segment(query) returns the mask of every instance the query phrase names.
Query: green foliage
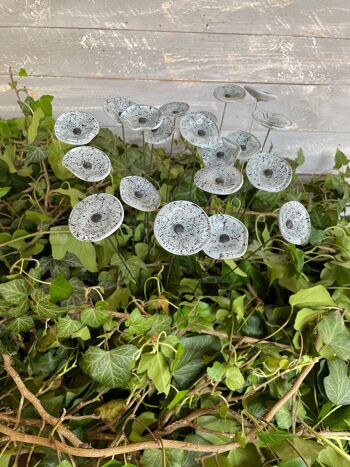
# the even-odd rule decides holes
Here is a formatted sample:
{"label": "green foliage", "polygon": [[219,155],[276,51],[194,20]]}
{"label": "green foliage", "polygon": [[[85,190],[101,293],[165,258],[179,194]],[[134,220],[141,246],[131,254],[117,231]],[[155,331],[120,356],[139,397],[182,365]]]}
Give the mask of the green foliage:
{"label": "green foliage", "polygon": [[[39,415],[28,401],[22,401],[14,382],[1,367],[3,423],[23,433],[61,442],[57,427],[69,427],[87,449],[164,439],[195,444],[197,452],[158,447],[98,460],[73,456],[76,466],[129,467],[139,465],[176,467],[272,465],[287,467],[345,465],[349,460],[348,438],[332,438],[332,433],[350,430],[350,386],[347,364],[350,357],[349,317],[350,313],[350,229],[345,210],[350,201],[348,157],[338,150],[335,157],[336,173],[300,180],[295,173],[289,189],[277,194],[258,192],[255,198],[248,184],[233,197],[210,196],[192,187],[191,197],[210,214],[225,212],[242,219],[251,235],[247,255],[239,260],[214,261],[201,254],[172,258],[158,246],[153,234],[154,213],[149,213],[147,230],[145,216],[126,206],[124,224],[111,239],[93,243],[79,241],[70,234],[67,224],[72,207],[97,189],[91,184],[76,179],[61,163],[69,147],[54,138],[51,95],[35,100],[21,87],[23,117],[0,121],[0,355],[11,354],[13,365],[26,386],[59,421],[56,426],[42,425]],[[191,147],[185,145],[184,152],[173,155],[169,182],[167,178],[169,157],[163,149],[154,149],[151,169],[151,149],[146,147],[146,176],[160,188],[163,204],[168,190],[169,199],[190,199],[192,172],[201,165],[198,157],[195,168]],[[96,186],[99,191],[118,193],[120,179],[126,175],[144,175],[142,148],[127,143],[128,157],[125,163],[123,140],[106,128],[90,144],[109,155],[113,167],[112,176]],[[309,244],[297,247],[286,243],[279,233],[276,218],[281,203],[298,198],[311,213],[312,235]],[[34,445],[32,464],[68,467],[73,459],[55,449]],[[264,419],[269,410],[293,388],[301,371],[310,364],[315,364],[294,395],[279,408],[269,424]],[[239,447],[215,455],[200,451],[199,445],[216,446],[234,441]],[[9,464],[14,448],[4,434],[0,446],[4,462]],[[24,442],[15,444],[21,450],[20,463],[29,450]],[[302,164],[305,157],[300,149],[293,167]],[[18,82],[11,81],[10,86],[18,90]],[[17,73],[25,79],[25,69]]]}

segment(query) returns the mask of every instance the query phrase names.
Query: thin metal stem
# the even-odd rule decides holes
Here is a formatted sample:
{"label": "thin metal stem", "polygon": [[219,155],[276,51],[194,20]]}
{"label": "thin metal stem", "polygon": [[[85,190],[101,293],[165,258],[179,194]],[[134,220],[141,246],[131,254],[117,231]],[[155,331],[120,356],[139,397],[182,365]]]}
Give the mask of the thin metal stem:
{"label": "thin metal stem", "polygon": [[220,133],[222,129],[222,128],[225,115],[227,104],[227,102],[225,102],[224,106],[221,120],[220,125]]}
{"label": "thin metal stem", "polygon": [[124,150],[125,165],[126,173],[128,170],[128,166],[127,155],[128,157],[127,150],[127,146],[125,136],[125,128],[123,122],[121,126],[122,128],[122,135]]}
{"label": "thin metal stem", "polygon": [[263,143],[262,148],[260,152],[262,153],[263,151],[268,138],[271,130],[271,128],[269,128],[266,135]]}
{"label": "thin metal stem", "polygon": [[250,124],[249,131],[250,132],[252,131],[253,123],[254,123],[254,119],[253,115],[254,113],[257,109],[258,105],[258,101],[256,99],[254,110],[253,110]]}
{"label": "thin metal stem", "polygon": [[152,173],[153,166],[153,162],[154,148],[154,144],[152,144],[151,147],[150,165],[150,173]]}
{"label": "thin metal stem", "polygon": [[255,199],[258,192],[257,190],[252,196],[249,201],[247,205],[245,207],[242,213],[239,218],[240,221],[244,216],[245,213],[249,208],[252,204],[254,200]]}
{"label": "thin metal stem", "polygon": [[115,239],[117,244],[117,248],[115,245],[111,237],[108,237],[107,239],[113,248],[129,274],[132,280],[135,284],[137,283],[135,278],[128,266],[125,259],[119,250],[119,242],[116,233]]}
{"label": "thin metal stem", "polygon": [[191,181],[189,197],[189,201],[193,200],[192,199],[193,184],[195,172],[196,167],[196,163],[198,151],[199,148],[197,147],[195,147],[194,153],[193,166],[192,170]]}
{"label": "thin metal stem", "polygon": [[146,160],[145,143],[145,139],[144,130],[142,130],[142,138],[143,154],[143,167],[145,173],[146,170]]}
{"label": "thin metal stem", "polygon": [[175,255],[172,255],[169,265],[169,267],[166,280],[165,289],[169,288],[168,287],[168,283],[169,283],[170,276],[173,266],[175,259]]}
{"label": "thin metal stem", "polygon": [[174,117],[173,124],[173,132],[171,142],[171,146],[169,158],[168,168],[167,179],[166,177],[167,182],[166,189],[166,194],[165,201],[168,202],[169,191],[170,177],[171,165],[173,153],[174,140],[176,127],[176,117]]}

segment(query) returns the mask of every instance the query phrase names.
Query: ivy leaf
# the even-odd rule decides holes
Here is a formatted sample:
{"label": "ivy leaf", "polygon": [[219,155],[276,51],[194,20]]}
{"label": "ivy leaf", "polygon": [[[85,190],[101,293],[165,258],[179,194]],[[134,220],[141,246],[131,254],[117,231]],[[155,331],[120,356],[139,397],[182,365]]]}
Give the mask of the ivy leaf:
{"label": "ivy leaf", "polygon": [[350,460],[346,459],[337,452],[330,446],[328,446],[320,451],[319,456],[318,454],[317,460],[322,466],[331,467],[348,467],[349,465],[349,461]]}
{"label": "ivy leaf", "polygon": [[320,337],[324,345],[326,346],[321,349],[321,355],[327,356],[332,358],[334,357],[338,357],[343,360],[346,360],[350,359],[350,334],[345,325],[342,317],[338,310],[335,312],[331,313],[324,317],[317,326]]}
{"label": "ivy leaf", "polygon": [[80,241],[71,235],[69,232],[68,226],[55,226],[50,229],[50,237],[49,237],[52,248],[52,255],[54,259],[59,260],[63,259],[67,252],[69,252],[75,255],[86,269],[91,272],[97,272],[96,253],[94,246],[91,242]]}
{"label": "ivy leaf", "polygon": [[221,382],[222,378],[225,373],[226,369],[224,365],[222,363],[218,362],[214,362],[213,366],[207,368],[207,373],[210,379],[217,383]]}
{"label": "ivy leaf", "polygon": [[338,405],[350,405],[350,380],[348,376],[347,365],[345,362],[339,359],[332,361],[328,361],[328,366],[330,374],[324,378],[324,386],[326,394],[328,398],[333,404]]}
{"label": "ivy leaf", "polygon": [[194,336],[181,339],[181,343],[183,347],[184,351],[176,368],[173,376],[176,382],[181,389],[189,385],[200,372],[205,368],[205,364],[203,358],[206,354],[212,356],[217,352],[220,351],[221,346],[219,338],[213,336],[204,335],[200,336]]}
{"label": "ivy leaf", "polygon": [[[163,454],[161,449],[145,449],[141,458],[142,466],[145,467],[150,467],[159,466],[163,465]],[[182,467],[182,460],[184,455],[184,451],[177,449],[165,449],[166,465],[168,467]]]}
{"label": "ivy leaf", "polygon": [[125,264],[122,260],[118,254],[113,254],[111,261],[111,265],[117,266],[125,283],[128,284],[138,280],[141,272],[141,270],[147,270],[146,264],[136,256],[131,256],[125,260]]}
{"label": "ivy leaf", "polygon": [[98,328],[101,326],[109,319],[110,315],[107,311],[100,308],[85,308],[81,314],[80,318],[82,323],[92,328]]}
{"label": "ivy leaf", "polygon": [[65,307],[59,306],[51,302],[49,295],[46,295],[43,291],[39,289],[35,289],[31,294],[32,299],[35,303],[31,305],[32,310],[41,318],[46,318],[55,319],[59,316],[63,314],[67,313],[68,309]]}
{"label": "ivy leaf", "polygon": [[22,77],[26,77],[28,76],[27,72],[25,68],[22,67],[19,69],[18,76]]}
{"label": "ivy leaf", "polygon": [[297,306],[301,308],[306,307],[317,307],[332,306],[336,306],[329,293],[327,289],[322,285],[318,285],[306,289],[302,289],[290,296],[289,301],[290,305],[293,307]]}
{"label": "ivy leaf", "polygon": [[24,148],[26,150],[25,165],[30,165],[30,164],[39,162],[43,160],[47,159],[48,155],[47,150],[44,148],[40,146],[34,145],[25,145]]}
{"label": "ivy leaf", "polygon": [[137,335],[144,334],[152,328],[153,317],[146,318],[148,317],[143,316],[138,308],[135,308],[132,312],[129,317],[125,322],[125,325],[128,329],[128,334]]}
{"label": "ivy leaf", "polygon": [[246,296],[247,295],[240,295],[234,300],[232,306],[232,310],[235,314],[237,318],[238,323],[239,322],[243,319],[245,310],[244,303]]}
{"label": "ivy leaf", "polygon": [[25,279],[16,279],[5,283],[0,284],[0,293],[7,302],[11,304],[17,305],[21,303],[26,302],[28,294]]}
{"label": "ivy leaf", "polygon": [[110,351],[106,351],[97,347],[90,347],[83,356],[83,370],[90,375],[92,379],[110,388],[126,388],[132,374],[130,367],[133,356],[138,349],[132,345],[123,345]]}
{"label": "ivy leaf", "polygon": [[239,389],[244,385],[245,381],[243,376],[241,372],[237,366],[231,366],[226,370],[225,379],[225,383],[230,390],[234,391]]}
{"label": "ivy leaf", "polygon": [[66,278],[64,272],[60,272],[55,279],[51,282],[49,291],[51,300],[55,302],[63,300],[68,299],[72,293],[73,289],[70,283]]}
{"label": "ivy leaf", "polygon": [[319,309],[303,308],[297,312],[294,324],[294,329],[298,331],[300,331],[304,328],[307,323],[314,320],[325,312],[325,310]]}
{"label": "ivy leaf", "polygon": [[7,326],[7,330],[11,332],[19,334],[19,333],[29,331],[29,330],[34,328],[35,324],[33,318],[29,316],[23,316],[16,318],[10,322]]}
{"label": "ivy leaf", "polygon": [[344,153],[338,148],[337,148],[335,156],[335,163],[334,167],[335,169],[339,169],[343,166],[348,164],[349,161],[348,160]]}
{"label": "ivy leaf", "polygon": [[139,364],[138,369],[138,373],[147,372],[148,377],[149,377],[157,389],[158,393],[163,393],[166,395],[168,395],[170,388],[171,375],[170,372],[169,367],[165,358],[161,352],[153,353],[146,353],[142,355]]}
{"label": "ivy leaf", "polygon": [[5,195],[10,191],[11,187],[1,187],[0,190],[0,198],[5,197],[3,196],[7,196]]}
{"label": "ivy leaf", "polygon": [[36,138],[38,131],[40,120],[44,117],[44,113],[42,109],[41,108],[37,108],[34,112],[31,122],[28,129],[28,142],[29,144],[33,143]]}
{"label": "ivy leaf", "polygon": [[60,338],[70,338],[74,332],[78,331],[82,328],[82,324],[78,321],[72,319],[68,317],[60,317],[59,319],[58,317],[57,332],[57,336]]}

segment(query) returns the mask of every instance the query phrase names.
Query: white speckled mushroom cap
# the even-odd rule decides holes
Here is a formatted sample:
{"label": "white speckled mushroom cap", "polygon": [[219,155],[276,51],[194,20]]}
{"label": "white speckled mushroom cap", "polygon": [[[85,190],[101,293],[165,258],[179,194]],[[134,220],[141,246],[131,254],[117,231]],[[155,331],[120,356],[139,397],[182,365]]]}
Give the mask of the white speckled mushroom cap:
{"label": "white speckled mushroom cap", "polygon": [[311,233],[311,223],[309,215],[305,207],[299,201],[291,201],[282,205],[279,211],[278,223],[280,231],[283,237],[289,242],[296,245],[304,245],[308,240]]}
{"label": "white speckled mushroom cap", "polygon": [[172,136],[173,132],[173,120],[167,116],[163,116],[160,126],[154,129],[150,130],[145,130],[144,134],[145,136],[145,141],[150,144],[160,144],[164,142]]}
{"label": "white speckled mushroom cap", "polygon": [[202,160],[206,166],[217,165],[225,165],[234,164],[241,151],[240,146],[234,142],[232,142],[225,138],[221,138],[220,143],[216,148],[210,148],[202,149]]}
{"label": "white speckled mushroom cap", "polygon": [[247,249],[249,236],[248,231],[244,224],[234,217],[222,214],[219,214],[208,217],[211,225],[211,235],[209,240],[203,248],[204,253],[210,257],[216,259],[232,259],[239,258],[244,255]]}
{"label": "white speckled mushroom cap", "polygon": [[141,211],[148,212],[156,210],[160,203],[160,196],[156,188],[146,178],[138,176],[127,176],[122,179],[120,183],[120,196],[125,203],[130,206]]}
{"label": "white speckled mushroom cap", "polygon": [[97,193],[89,196],[82,200],[72,209],[68,223],[69,229],[73,236],[82,241],[87,241],[94,242],[102,240],[115,232],[119,228],[123,221],[124,215],[124,209],[119,199],[112,195],[103,193]]}
{"label": "white speckled mushroom cap", "polygon": [[236,192],[243,186],[243,177],[241,171],[235,168],[236,167],[221,165],[209,166],[197,171],[194,177],[194,182],[197,187],[202,190],[212,194],[223,195],[228,195]]}
{"label": "white speckled mushroom cap", "polygon": [[61,114],[57,119],[54,126],[54,131],[57,139],[65,143],[75,145],[84,145],[89,143],[99,132],[99,125],[94,116],[85,112],[74,111]]}
{"label": "white speckled mushroom cap", "polygon": [[246,93],[245,89],[240,86],[232,84],[228,84],[226,85],[222,85],[215,88],[213,94],[216,99],[220,101],[226,102],[230,102],[243,99],[245,97]]}
{"label": "white speckled mushroom cap", "polygon": [[239,145],[241,150],[240,154],[239,154],[238,158],[242,160],[247,160],[254,155],[260,152],[262,147],[260,142],[256,136],[251,133],[241,130],[231,132],[224,138]]}
{"label": "white speckled mushroom cap", "polygon": [[211,231],[209,219],[204,210],[194,203],[187,201],[174,201],[162,207],[155,218],[154,227],[154,234],[156,239],[163,249],[175,255],[191,255],[199,252],[210,238]]}
{"label": "white speckled mushroom cap", "polygon": [[130,106],[125,110],[124,110],[120,116],[121,122],[128,125],[132,130],[142,130],[158,128],[161,124],[162,120],[162,115],[160,111],[155,107],[148,105],[137,105],[135,104]]}
{"label": "white speckled mushroom cap", "polygon": [[277,96],[267,91],[259,90],[249,85],[245,85],[244,87],[247,92],[259,102],[263,102],[262,101],[266,102],[270,101],[278,99],[277,98]]}
{"label": "white speckled mushroom cap", "polygon": [[111,163],[109,157],[103,152],[95,147],[87,146],[74,147],[66,153],[62,161],[62,165],[72,172],[77,177],[83,180],[91,182],[96,182],[102,180],[108,176],[111,170]]}
{"label": "white speckled mushroom cap", "polygon": [[134,102],[124,97],[110,97],[105,100],[103,108],[106,115],[113,120],[121,124],[120,116],[126,109],[132,105],[136,105]]}
{"label": "white speckled mushroom cap", "polygon": [[263,126],[270,129],[279,130],[285,130],[294,129],[298,126],[294,123],[288,118],[281,114],[264,111],[256,110],[253,114],[253,119]]}
{"label": "white speckled mushroom cap", "polygon": [[287,161],[275,155],[268,153],[261,153],[253,156],[248,160],[246,167],[246,174],[251,184],[258,189],[269,192],[280,192],[287,188],[291,181],[292,177],[292,169]]}
{"label": "white speckled mushroom cap", "polygon": [[159,109],[162,114],[171,117],[180,117],[187,113],[189,109],[189,105],[187,103],[183,102],[170,102],[161,106]]}
{"label": "white speckled mushroom cap", "polygon": [[195,146],[203,148],[208,148],[219,144],[219,131],[215,123],[215,122],[202,113],[198,112],[194,113],[187,113],[180,121],[180,131],[182,135],[187,141]]}

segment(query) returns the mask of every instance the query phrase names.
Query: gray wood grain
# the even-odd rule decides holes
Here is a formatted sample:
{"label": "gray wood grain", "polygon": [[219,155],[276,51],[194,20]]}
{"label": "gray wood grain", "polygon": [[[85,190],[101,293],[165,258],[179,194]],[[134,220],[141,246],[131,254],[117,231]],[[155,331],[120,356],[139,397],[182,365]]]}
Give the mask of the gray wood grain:
{"label": "gray wood grain", "polygon": [[[213,94],[216,83],[210,83],[159,81],[152,81],[68,78],[19,78],[19,83],[24,84],[30,89],[34,96],[49,94],[55,96],[54,103],[55,115],[74,109],[89,111],[93,113],[104,126],[112,123],[104,113],[102,109],[104,100],[110,96],[120,95],[125,96],[138,103],[147,103],[159,106],[167,102],[182,100],[189,103],[192,110],[210,110],[220,118],[223,104],[214,99]],[[347,116],[350,105],[350,86],[281,85],[260,85],[256,86],[278,95],[278,99],[272,102],[260,104],[261,108],[284,114],[297,123],[299,129],[303,131],[350,132],[350,121]],[[228,106],[224,122],[224,129],[249,127],[251,112],[255,102],[248,94],[244,100]],[[0,116],[9,116],[18,112],[14,92],[8,88],[7,77],[0,77]]]}
{"label": "gray wood grain", "polygon": [[158,79],[186,81],[244,82],[307,84],[350,84],[350,49],[348,40],[337,39],[260,36],[225,34],[204,34],[161,32],[86,30],[47,28],[38,29],[10,27],[0,29],[0,41],[4,67],[2,71],[10,64],[17,68],[24,65],[30,74],[38,76],[109,78]]}
{"label": "gray wood grain", "polygon": [[2,0],[0,7],[0,26],[24,26],[123,29],[158,31],[213,32],[218,33],[257,34],[350,38],[350,4],[348,0],[228,0],[130,0],[126,1],[116,0],[87,0],[83,2],[67,0]]}

